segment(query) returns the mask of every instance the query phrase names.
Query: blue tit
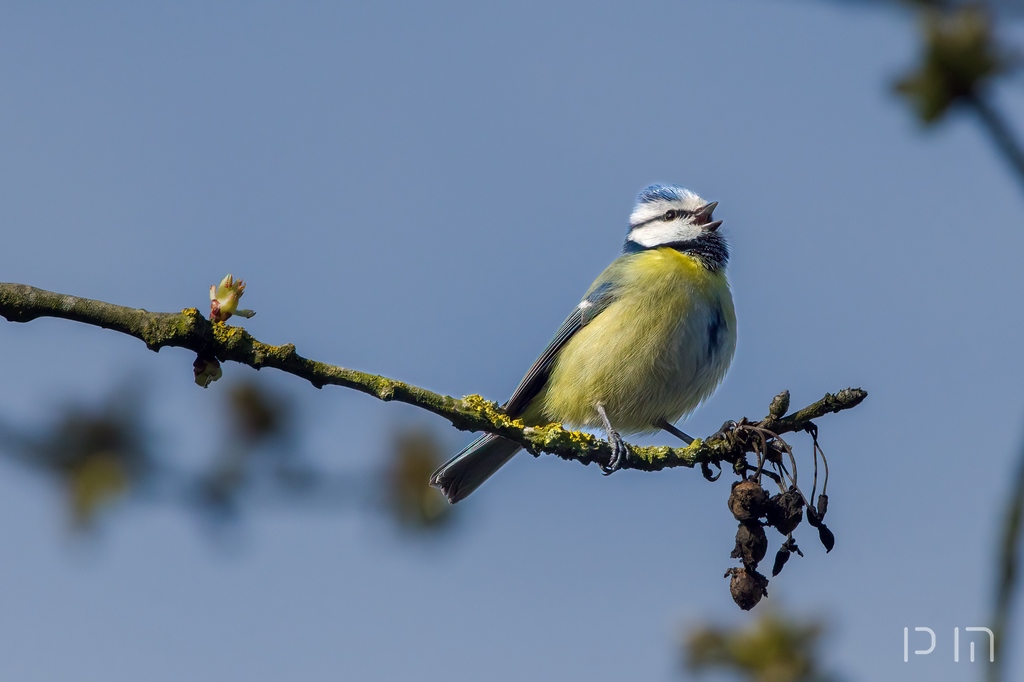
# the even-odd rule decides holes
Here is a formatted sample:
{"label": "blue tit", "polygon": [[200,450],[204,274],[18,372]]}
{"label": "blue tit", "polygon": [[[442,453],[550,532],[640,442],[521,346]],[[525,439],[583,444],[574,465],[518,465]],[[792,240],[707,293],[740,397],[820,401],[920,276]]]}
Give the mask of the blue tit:
{"label": "blue tit", "polygon": [[[727,373],[736,346],[736,317],[725,271],[729,254],[727,243],[718,229],[722,221],[711,219],[717,202],[705,202],[698,194],[678,186],[652,185],[642,191],[631,214],[623,253],[602,272],[527,373],[503,409],[529,426],[559,422],[571,428],[603,427],[614,452],[605,474],[620,468],[630,453],[620,434],[653,433],[663,429],[689,443],[693,440],[673,425],[712,394]],[[430,484],[441,489],[451,503],[464,499],[517,453],[519,444],[487,433],[471,443],[432,475]]]}

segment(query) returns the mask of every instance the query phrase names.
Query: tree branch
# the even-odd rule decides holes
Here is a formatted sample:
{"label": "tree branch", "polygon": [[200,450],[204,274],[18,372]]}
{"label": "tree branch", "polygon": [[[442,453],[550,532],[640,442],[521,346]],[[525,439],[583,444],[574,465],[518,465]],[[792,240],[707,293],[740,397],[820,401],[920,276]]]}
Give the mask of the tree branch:
{"label": "tree branch", "polygon": [[[0,283],[0,315],[12,322],[26,322],[42,317],[56,317],[114,330],[142,340],[153,352],[167,346],[189,349],[201,357],[240,363],[258,370],[268,366],[307,380],[316,387],[335,385],[353,389],[385,401],[396,401],[413,405],[443,417],[460,430],[495,433],[518,443],[533,454],[548,453],[567,460],[608,465],[613,454],[609,443],[586,433],[564,429],[558,424],[530,428],[505,414],[496,404],[475,394],[458,399],[387,378],[300,357],[293,344],[271,345],[258,341],[242,328],[206,320],[194,307],[178,313],[156,313],[47,291],[22,284]],[[679,448],[630,446],[631,456],[622,467],[654,472],[666,468],[739,462],[754,446],[728,432]],[[868,394],[862,389],[847,388],[835,394],[827,394],[820,400],[785,417],[770,415],[758,424],[779,435],[804,429],[815,418],[857,406]]]}
{"label": "tree branch", "polygon": [[976,93],[966,101],[976,114],[998,150],[1013,170],[1018,180],[1024,185],[1024,149],[1019,142],[1008,124],[1001,114],[983,94]]}
{"label": "tree branch", "polygon": [[1024,448],[1022,448],[1009,501],[1005,509],[998,552],[997,575],[993,612],[991,622],[995,643],[995,660],[987,669],[986,679],[990,682],[998,682],[1003,679],[1003,673],[1006,668],[1004,652],[1009,651],[1004,645],[1011,631],[1013,607],[1019,585],[1020,569],[1019,565],[1024,515]]}

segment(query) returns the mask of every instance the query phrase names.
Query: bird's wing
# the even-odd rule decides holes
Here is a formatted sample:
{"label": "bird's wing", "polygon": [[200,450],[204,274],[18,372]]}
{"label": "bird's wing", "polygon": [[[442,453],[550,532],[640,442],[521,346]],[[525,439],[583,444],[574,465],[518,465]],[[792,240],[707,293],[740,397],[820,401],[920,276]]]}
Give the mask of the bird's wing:
{"label": "bird's wing", "polygon": [[521,415],[529,403],[541,390],[546,382],[558,353],[575,333],[581,329],[609,306],[617,297],[617,288],[614,282],[599,280],[592,287],[585,297],[561,325],[553,338],[523,378],[512,396],[505,405],[505,410],[510,416],[517,417]]}

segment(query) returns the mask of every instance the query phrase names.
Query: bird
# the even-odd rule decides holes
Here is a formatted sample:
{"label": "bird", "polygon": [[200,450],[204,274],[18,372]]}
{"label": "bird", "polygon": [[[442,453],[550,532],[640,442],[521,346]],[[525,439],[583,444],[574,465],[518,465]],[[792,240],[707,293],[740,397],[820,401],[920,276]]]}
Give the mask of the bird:
{"label": "bird", "polygon": [[[730,249],[719,229],[723,221],[711,219],[718,202],[707,202],[694,192],[677,185],[653,184],[640,191],[632,211],[621,255],[600,274],[520,382],[503,409],[510,416],[533,426],[559,422],[571,428],[603,428],[612,449],[611,461],[601,469],[607,475],[622,467],[630,455],[622,434],[651,434],[663,430],[689,444],[694,440],[673,424],[708,399],[724,379],[735,351],[737,334],[734,304],[726,273]],[[481,435],[433,473],[429,484],[440,489],[452,504],[464,499],[521,450],[520,444],[493,434]]]}

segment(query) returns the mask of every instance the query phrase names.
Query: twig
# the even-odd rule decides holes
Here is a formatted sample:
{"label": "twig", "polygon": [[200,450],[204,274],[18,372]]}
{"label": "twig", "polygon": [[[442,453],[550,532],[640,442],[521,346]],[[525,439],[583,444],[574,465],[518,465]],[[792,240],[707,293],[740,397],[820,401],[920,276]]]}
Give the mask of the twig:
{"label": "twig", "polygon": [[[206,320],[194,307],[178,313],[159,313],[46,291],[22,284],[0,283],[0,315],[13,322],[26,322],[42,317],[58,317],[117,331],[142,340],[153,352],[165,347],[182,347],[203,356],[247,365],[258,370],[265,367],[278,369],[309,381],[314,386],[336,385],[356,390],[384,401],[397,401],[416,406],[448,419],[459,430],[491,432],[517,442],[533,454],[548,453],[567,460],[608,465],[612,457],[611,445],[589,434],[565,429],[558,424],[529,427],[505,414],[496,404],[476,395],[454,398],[388,378],[315,361],[299,356],[293,344],[271,345],[258,341],[242,328]],[[699,439],[684,448],[630,446],[632,457],[621,467],[649,471],[708,463],[737,462],[750,450],[748,445],[729,432],[704,441]],[[835,394],[827,394],[820,400],[782,419],[766,417],[761,424],[778,435],[803,429],[807,421],[857,406],[868,394],[862,389],[847,388]]]}
{"label": "twig", "polygon": [[991,105],[986,96],[980,93],[976,93],[966,100],[967,103],[977,115],[999,151],[1009,163],[1016,174],[1018,180],[1024,187],[1024,150],[1007,123],[999,112]]}
{"label": "twig", "polygon": [[1005,667],[1003,643],[1007,641],[1010,629],[1010,619],[1018,586],[1020,549],[1024,508],[1024,448],[1022,448],[1016,476],[1003,522],[998,554],[996,590],[994,596],[992,627],[995,643],[995,662],[988,667],[987,679],[991,682],[998,682],[1003,679],[1003,671]]}

